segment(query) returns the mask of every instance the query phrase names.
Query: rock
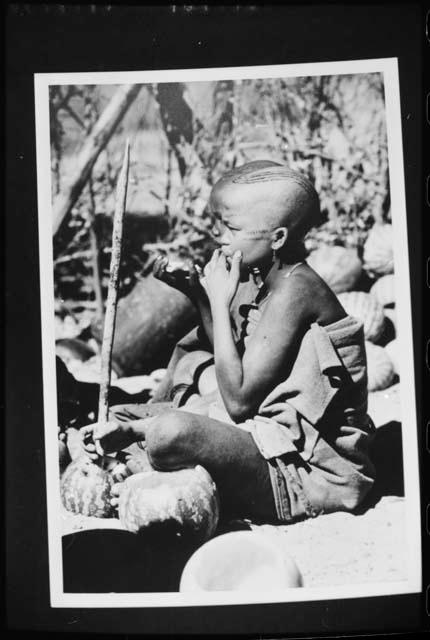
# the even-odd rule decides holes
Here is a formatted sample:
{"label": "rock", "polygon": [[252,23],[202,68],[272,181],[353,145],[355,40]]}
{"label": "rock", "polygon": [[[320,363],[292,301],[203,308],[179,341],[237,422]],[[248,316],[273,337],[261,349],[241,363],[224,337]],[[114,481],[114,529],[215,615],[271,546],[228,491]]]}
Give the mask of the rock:
{"label": "rock", "polygon": [[218,536],[197,549],[186,564],[181,577],[180,592],[223,591],[268,591],[303,586],[302,576],[292,556],[286,552],[288,545],[278,536],[267,536],[255,531],[235,531]]}
{"label": "rock", "polygon": [[[188,332],[197,322],[197,312],[187,297],[150,275],[138,282],[130,294],[120,300],[118,304],[112,359],[120,377],[144,374],[149,374],[153,369],[166,366],[176,342]],[[101,344],[103,329],[100,322],[95,321],[92,326],[93,335]]]}
{"label": "rock", "polygon": [[394,379],[395,375],[394,367],[390,357],[384,347],[372,344],[371,342],[366,341],[365,343],[367,362],[368,384],[368,391],[375,391],[385,389],[391,385]]}
{"label": "rock", "polygon": [[399,344],[396,338],[385,345],[385,349],[393,365],[394,372],[398,375],[400,375],[400,363]]}
{"label": "rock", "polygon": [[308,263],[332,289],[336,293],[340,293],[354,289],[360,277],[362,270],[362,264],[359,258],[356,250],[337,246],[322,246],[311,253],[307,259]]}

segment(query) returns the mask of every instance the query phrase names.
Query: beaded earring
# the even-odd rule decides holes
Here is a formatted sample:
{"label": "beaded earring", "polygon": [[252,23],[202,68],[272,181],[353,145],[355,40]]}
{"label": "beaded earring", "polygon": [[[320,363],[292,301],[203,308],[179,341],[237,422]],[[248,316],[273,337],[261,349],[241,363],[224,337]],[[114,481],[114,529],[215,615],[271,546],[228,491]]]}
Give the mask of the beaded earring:
{"label": "beaded earring", "polygon": [[252,267],[251,271],[254,279],[257,284],[257,288],[259,289],[261,288],[263,284],[263,280],[262,280],[260,271],[258,267]]}

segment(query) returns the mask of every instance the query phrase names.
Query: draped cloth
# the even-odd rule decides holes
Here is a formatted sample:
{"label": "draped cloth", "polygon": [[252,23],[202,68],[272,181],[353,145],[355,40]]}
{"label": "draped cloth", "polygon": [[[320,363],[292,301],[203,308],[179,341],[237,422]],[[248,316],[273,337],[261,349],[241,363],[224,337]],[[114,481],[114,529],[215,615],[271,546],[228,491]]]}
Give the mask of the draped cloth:
{"label": "draped cloth", "polygon": [[[313,322],[302,339],[296,359],[287,377],[276,386],[263,401],[253,418],[236,425],[251,434],[259,450],[268,463],[279,521],[286,522],[340,510],[349,511],[358,506],[373,485],[375,473],[368,451],[376,429],[367,413],[367,374],[363,324],[349,315],[336,322],[325,326]],[[169,367],[173,372],[183,354],[202,348],[197,332],[193,331],[178,345]],[[209,416],[234,425],[222,403],[218,401],[210,409]]]}

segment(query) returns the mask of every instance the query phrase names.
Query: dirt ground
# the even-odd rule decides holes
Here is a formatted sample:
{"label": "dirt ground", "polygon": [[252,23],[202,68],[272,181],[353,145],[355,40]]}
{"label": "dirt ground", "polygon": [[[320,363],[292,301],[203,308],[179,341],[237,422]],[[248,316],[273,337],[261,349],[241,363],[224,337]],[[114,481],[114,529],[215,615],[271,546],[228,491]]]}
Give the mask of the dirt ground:
{"label": "dirt ground", "polygon": [[[405,578],[405,521],[401,448],[399,384],[385,390],[369,394],[369,412],[377,428],[376,465],[380,480],[376,492],[361,514],[334,513],[287,526],[251,526],[253,530],[258,530],[267,535],[281,537],[287,554],[293,557],[302,574],[305,586],[312,587],[359,583],[397,581]],[[64,510],[62,514],[63,534],[90,529],[123,529],[118,519],[87,518],[73,515]],[[387,449],[391,455],[387,466]]]}

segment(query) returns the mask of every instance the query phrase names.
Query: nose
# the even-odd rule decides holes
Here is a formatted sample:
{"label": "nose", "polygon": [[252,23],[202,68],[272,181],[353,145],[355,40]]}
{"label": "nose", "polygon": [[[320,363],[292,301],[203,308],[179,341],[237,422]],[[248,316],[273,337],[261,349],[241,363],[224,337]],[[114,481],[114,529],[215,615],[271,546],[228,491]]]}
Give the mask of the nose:
{"label": "nose", "polygon": [[218,245],[225,245],[229,244],[227,230],[220,231],[220,230],[215,228],[213,231],[213,236],[215,240]]}

